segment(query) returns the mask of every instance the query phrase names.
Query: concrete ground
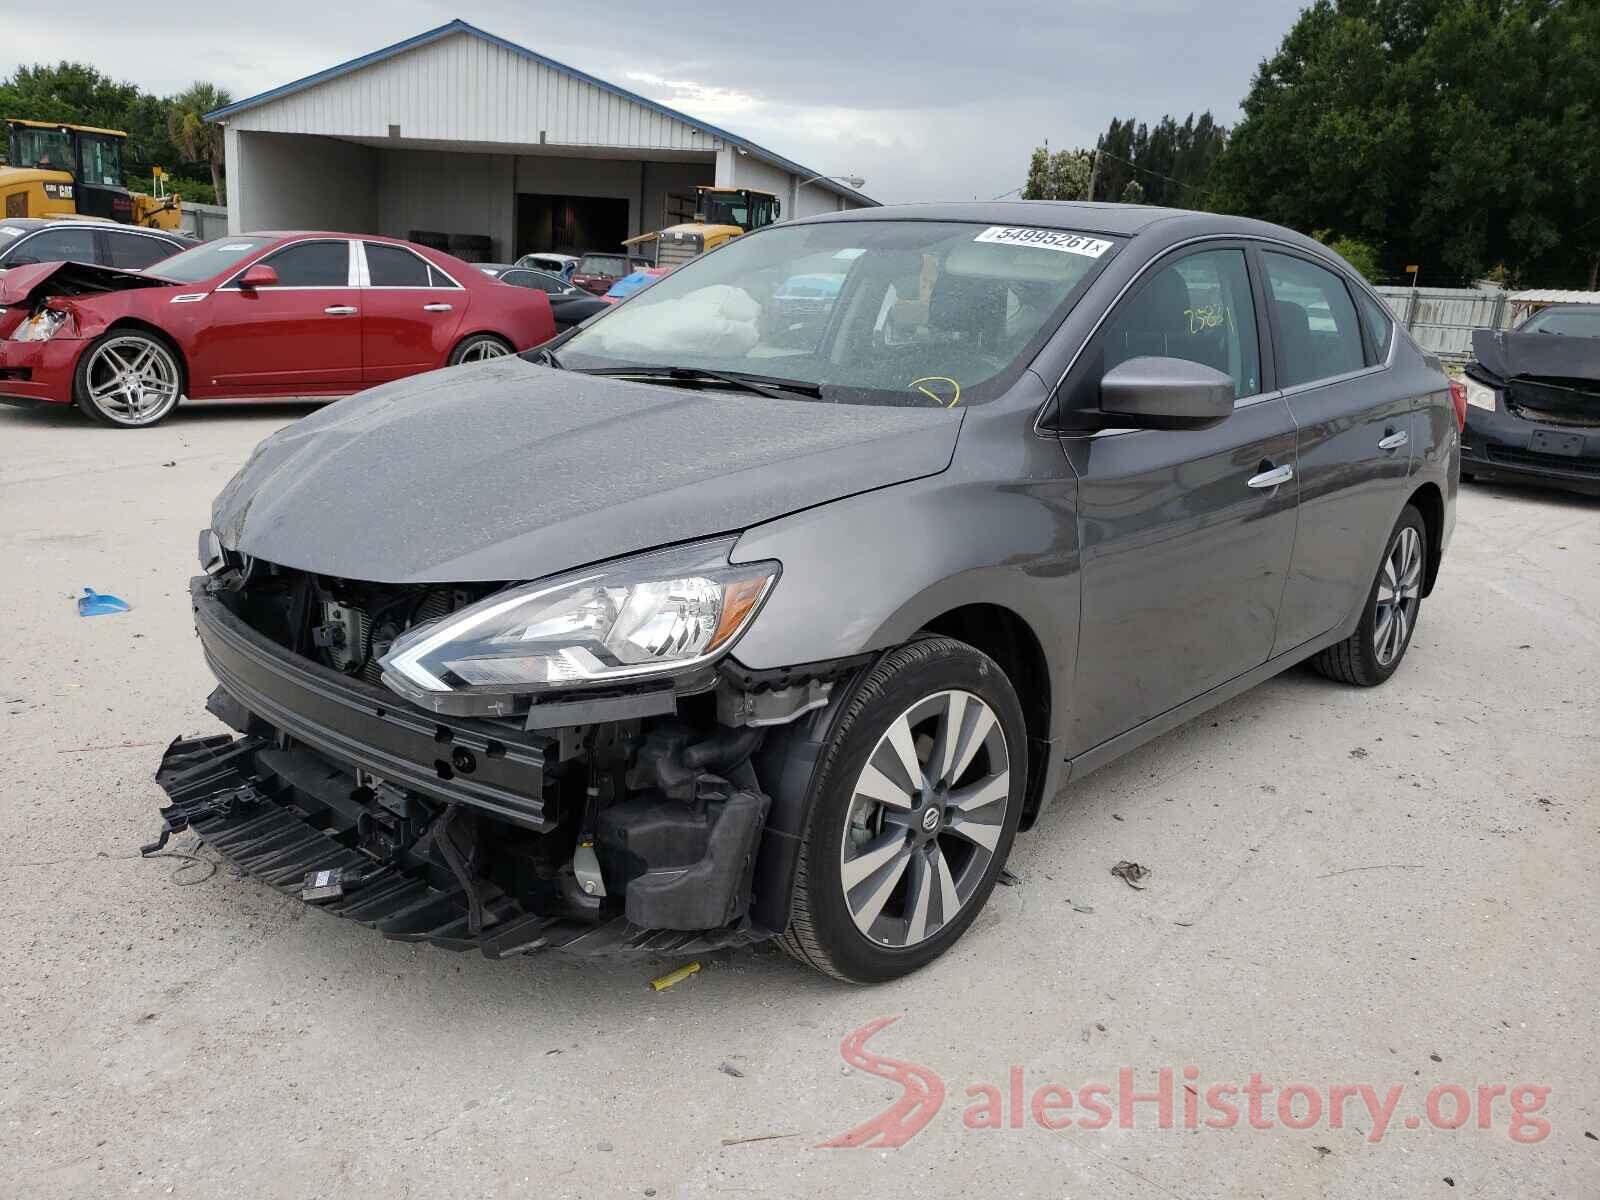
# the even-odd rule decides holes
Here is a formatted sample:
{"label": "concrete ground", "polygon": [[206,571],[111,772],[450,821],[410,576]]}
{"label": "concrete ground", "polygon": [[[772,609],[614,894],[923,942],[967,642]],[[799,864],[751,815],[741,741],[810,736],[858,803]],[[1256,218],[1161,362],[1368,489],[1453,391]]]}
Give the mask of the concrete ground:
{"label": "concrete ground", "polygon": [[[579,964],[548,956],[502,963],[388,942],[233,875],[135,854],[157,827],[153,766],[170,737],[217,730],[201,704],[212,686],[193,638],[185,589],[210,501],[251,447],[298,410],[193,407],[151,431],[103,431],[67,412],[0,411],[0,847],[0,1196],[621,1196],[1484,1197],[1600,1195],[1600,882],[1600,502],[1529,490],[1468,487],[1442,577],[1400,673],[1379,691],[1355,691],[1294,670],[1074,786],[1012,856],[1020,885],[1002,888],[956,950],[914,977],[869,991],[831,983],[770,950],[729,955],[662,993],[646,984],[676,963]],[[916,1066],[927,1125],[899,1148],[819,1148],[902,1096],[902,1086],[841,1058],[842,1038],[889,1015],[868,1051]],[[1086,1084],[1156,1092],[1161,1067],[1176,1071],[1173,1127],[1161,1129],[1155,1102],[1136,1102],[1131,1127],[1045,1129],[1028,1109],[1040,1087],[1064,1084],[1083,1116]],[[1304,1130],[1284,1129],[1271,1091],[1256,1127],[1207,1128],[1213,1086],[1247,1083],[1256,1072],[1266,1088],[1316,1088],[1320,1119]],[[130,614],[82,621],[71,598],[85,584],[130,600]],[[1355,1087],[1403,1088],[1382,1137]],[[1109,873],[1120,859],[1151,868],[1139,891]],[[1185,1067],[1193,1066],[1198,1128],[1185,1128]],[[1340,1127],[1330,1124],[1333,1086],[1351,1086]],[[1312,1097],[1292,1092],[1291,1121],[1309,1115]],[[1001,1128],[970,1128],[996,1101]]]}

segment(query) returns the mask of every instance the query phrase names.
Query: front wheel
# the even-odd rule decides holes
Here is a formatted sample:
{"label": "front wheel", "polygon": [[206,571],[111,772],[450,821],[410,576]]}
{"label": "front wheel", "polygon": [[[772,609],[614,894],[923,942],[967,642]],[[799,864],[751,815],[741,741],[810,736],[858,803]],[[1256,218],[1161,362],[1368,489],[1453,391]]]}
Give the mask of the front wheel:
{"label": "front wheel", "polygon": [[891,651],[872,669],[839,717],[813,784],[813,805],[802,840],[791,921],[782,942],[789,954],[836,978],[861,983],[886,981],[921,967],[948,949],[977,917],[1006,861],[1020,817],[1028,769],[1025,724],[1015,692],[996,663],[967,643],[936,636]]}
{"label": "front wheel", "polygon": [[80,410],[101,423],[123,428],[150,426],[162,420],[177,406],[183,390],[183,372],[176,353],[162,338],[141,330],[124,329],[111,331],[92,342],[80,356],[74,379],[74,399]]}
{"label": "front wheel", "polygon": [[1322,651],[1311,660],[1315,669],[1327,677],[1359,686],[1370,687],[1384,683],[1397,669],[1409,645],[1419,615],[1427,552],[1427,528],[1418,509],[1409,505],[1403,511],[1387,544],[1360,623],[1351,637]]}
{"label": "front wheel", "polygon": [[490,334],[475,334],[465,338],[453,349],[449,358],[449,365],[483,361],[512,354],[512,347],[500,337]]}

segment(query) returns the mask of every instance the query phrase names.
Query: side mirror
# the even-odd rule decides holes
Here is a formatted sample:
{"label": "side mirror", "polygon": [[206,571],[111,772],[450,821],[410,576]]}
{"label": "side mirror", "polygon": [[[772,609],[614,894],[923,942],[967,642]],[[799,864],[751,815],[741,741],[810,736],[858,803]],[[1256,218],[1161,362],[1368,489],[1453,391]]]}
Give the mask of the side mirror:
{"label": "side mirror", "polygon": [[1110,423],[1127,427],[1173,430],[1204,429],[1222,421],[1233,412],[1236,391],[1231,377],[1209,366],[1184,359],[1146,356],[1128,360],[1107,371],[1100,383],[1100,409]]}
{"label": "side mirror", "polygon": [[261,264],[256,264],[247,269],[239,280],[241,288],[250,290],[261,288],[279,286],[279,276],[275,269],[269,265]]}

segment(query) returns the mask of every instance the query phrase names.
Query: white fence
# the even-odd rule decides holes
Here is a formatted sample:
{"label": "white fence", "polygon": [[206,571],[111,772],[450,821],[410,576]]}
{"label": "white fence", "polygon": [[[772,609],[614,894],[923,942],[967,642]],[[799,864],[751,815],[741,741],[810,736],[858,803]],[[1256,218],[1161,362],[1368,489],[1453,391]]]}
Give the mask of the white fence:
{"label": "white fence", "polygon": [[1507,291],[1499,290],[1380,286],[1376,290],[1394,314],[1423,349],[1450,361],[1465,362],[1471,359],[1471,335],[1474,330],[1508,328],[1511,318],[1512,308]]}

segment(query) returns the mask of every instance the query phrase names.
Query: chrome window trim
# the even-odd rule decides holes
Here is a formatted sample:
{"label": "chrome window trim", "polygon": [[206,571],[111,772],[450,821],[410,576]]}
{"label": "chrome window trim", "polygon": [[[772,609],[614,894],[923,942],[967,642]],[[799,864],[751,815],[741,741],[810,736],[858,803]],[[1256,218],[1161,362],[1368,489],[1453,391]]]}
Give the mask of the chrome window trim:
{"label": "chrome window trim", "polygon": [[[1358,369],[1297,384],[1282,389],[1284,396],[1293,396],[1388,369],[1392,364],[1399,338],[1391,336],[1388,353],[1383,362],[1363,366]],[[1349,286],[1355,281],[1336,266],[1325,261],[1316,262],[1314,256],[1306,254],[1302,248],[1290,248],[1302,250],[1298,257],[1329,270]],[[1394,330],[1399,330],[1399,323],[1381,297],[1371,292],[1373,298],[1389,317]],[[1352,303],[1355,310],[1359,327],[1365,321],[1355,297],[1352,293]],[[1271,279],[1262,279],[1270,295]],[[1282,246],[1288,243],[1277,242]]]}
{"label": "chrome window trim", "polygon": [[[1079,439],[1105,434],[1133,432],[1138,430],[1101,430],[1083,434],[1042,429],[1041,422],[1045,413],[1056,399],[1062,386],[1089,344],[1128,292],[1140,282],[1151,268],[1181,249],[1210,242],[1250,242],[1283,247],[1311,258],[1306,248],[1280,239],[1258,234],[1238,233],[1207,233],[1174,243],[1142,266],[1115,295],[1075,350],[1055,384],[1050,387],[1046,397],[1037,410],[1032,425],[1032,432],[1038,436],[1062,439],[1068,438]],[[1254,403],[1281,395],[1287,396],[1293,393],[1389,368],[1392,364],[1398,339],[1392,337],[1388,357],[1385,362],[1333,379],[1320,380],[1286,389],[1239,398],[1235,403],[1236,409],[1246,402]],[[1323,265],[1348,281],[1350,277],[1336,264],[1323,260]],[[1275,354],[1276,341],[1268,336]],[[1378,297],[1378,302],[1388,311],[1388,306]],[[1263,314],[1257,314],[1258,328]],[[1401,327],[1396,319],[1396,330]]]}
{"label": "chrome window trim", "polygon": [[345,242],[347,249],[347,278],[345,284],[303,285],[286,285],[273,287],[271,291],[280,292],[346,290],[358,286],[356,282],[355,255],[351,248],[355,239],[331,237],[311,237],[289,242],[272,248],[267,254],[243,266],[213,291],[218,292],[226,291],[237,292],[243,289],[235,285],[237,280],[253,266],[265,263],[266,259],[289,249],[308,244]]}
{"label": "chrome window trim", "polygon": [[357,238],[352,240],[353,254],[359,263],[356,286],[369,290],[398,291],[422,291],[433,292],[457,290],[465,290],[464,286],[448,272],[410,247],[390,242],[374,242],[374,244],[402,251],[411,255],[423,264],[425,268],[437,273],[449,281],[449,287],[431,285],[376,285],[371,282],[370,267],[366,255],[367,239]]}

